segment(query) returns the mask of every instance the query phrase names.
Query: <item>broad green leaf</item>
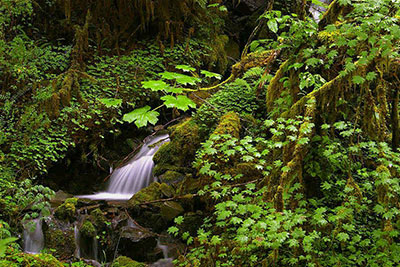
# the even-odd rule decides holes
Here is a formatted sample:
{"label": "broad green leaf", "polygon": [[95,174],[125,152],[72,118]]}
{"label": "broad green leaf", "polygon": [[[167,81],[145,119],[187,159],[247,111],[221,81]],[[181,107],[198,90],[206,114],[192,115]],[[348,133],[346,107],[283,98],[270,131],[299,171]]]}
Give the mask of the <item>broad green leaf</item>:
{"label": "broad green leaf", "polygon": [[192,72],[196,71],[196,69],[190,66],[186,65],[178,65],[174,68],[179,69],[185,72],[189,72],[193,71]]}
{"label": "broad green leaf", "polygon": [[159,114],[158,112],[150,110],[150,106],[146,106],[141,108],[133,110],[133,111],[124,115],[122,119],[127,122],[132,123],[133,121],[138,128],[145,126],[149,123],[153,125],[157,123]]}
{"label": "broad green leaf", "polygon": [[108,108],[113,107],[119,107],[122,103],[122,99],[109,98],[105,98],[98,100]]}
{"label": "broad green leaf", "polygon": [[160,74],[162,78],[170,80],[176,80],[177,83],[185,85],[189,84],[194,85],[198,82],[202,81],[201,80],[200,78],[190,76],[178,73],[175,73],[166,71],[161,73]]}
{"label": "broad green leaf", "polygon": [[165,104],[168,108],[174,107],[181,110],[186,111],[190,108],[189,107],[195,108],[196,106],[196,104],[190,99],[186,96],[182,95],[177,95],[179,96],[175,97],[171,95],[169,95],[161,97],[162,101],[163,99]]}
{"label": "broad green leaf", "polygon": [[206,76],[204,77],[211,78],[215,78],[219,80],[222,78],[222,75],[218,74],[219,73],[210,72],[205,70],[201,70],[200,73],[204,75]]}
{"label": "broad green leaf", "polygon": [[276,20],[274,19],[272,19],[268,21],[267,24],[268,27],[272,32],[277,33],[278,29],[278,25]]}
{"label": "broad green leaf", "polygon": [[142,82],[142,84],[143,88],[148,89],[152,89],[150,90],[155,91],[166,90],[169,86],[169,85],[163,81],[159,80],[149,80],[151,81],[146,81]]}

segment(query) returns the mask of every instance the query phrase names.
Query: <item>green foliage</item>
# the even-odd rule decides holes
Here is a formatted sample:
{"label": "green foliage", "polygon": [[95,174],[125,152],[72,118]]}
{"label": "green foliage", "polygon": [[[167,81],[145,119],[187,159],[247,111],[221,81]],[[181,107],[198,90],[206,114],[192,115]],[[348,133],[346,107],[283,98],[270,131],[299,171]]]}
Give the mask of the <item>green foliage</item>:
{"label": "green foliage", "polygon": [[[278,119],[266,121],[266,125],[274,136],[270,139],[245,137],[240,140],[226,136],[211,136],[197,155],[196,166],[200,174],[212,177],[212,182],[199,191],[199,195],[208,197],[214,202],[212,215],[204,219],[203,225],[194,237],[179,231],[184,218],[179,216],[175,220],[176,226],[170,228],[169,233],[181,237],[191,246],[194,239],[201,244],[193,247],[179,266],[202,266],[212,261],[218,266],[259,266],[263,264],[282,266],[329,266],[338,265],[354,266],[399,265],[400,258],[396,256],[400,248],[395,240],[399,229],[396,220],[398,209],[395,200],[400,192],[399,179],[388,170],[400,171],[400,154],[392,151],[387,144],[364,140],[353,143],[354,137],[359,136],[362,131],[345,122],[332,125],[339,131],[333,136],[327,133],[313,138],[313,149],[305,161],[305,179],[313,179],[313,194],[307,197],[303,193],[304,187],[296,182],[284,193],[283,200],[295,199],[299,206],[293,210],[289,206],[279,213],[272,203],[264,200],[268,190],[267,186],[260,186],[259,179],[249,181],[241,172],[233,176],[225,169],[234,159],[244,162],[251,162],[266,176],[279,168],[283,172],[289,171],[279,162],[270,162],[270,153],[277,147],[289,146],[290,141],[300,143],[300,131],[308,131],[313,128],[299,128],[303,121]],[[377,168],[369,164],[365,164],[364,160],[372,161],[381,166]],[[323,125],[322,129],[327,129],[329,125]]]}
{"label": "green foliage", "polygon": [[[204,81],[194,72],[197,69],[186,65],[177,65],[176,68],[185,72],[191,72],[192,76],[175,72],[164,71],[158,74],[163,80],[151,80],[142,82],[143,88],[158,92],[159,91],[163,92],[166,95],[159,98],[165,102],[160,106],[152,110],[150,106],[146,106],[141,108],[136,109],[131,112],[124,115],[122,119],[130,123],[134,121],[138,128],[146,126],[149,123],[154,125],[158,120],[159,113],[154,111],[164,106],[168,108],[175,108],[179,110],[186,111],[190,108],[195,108],[196,104],[187,96],[182,93],[187,92],[191,92],[201,90],[200,83]],[[200,73],[206,77],[203,79],[212,78],[221,79],[221,75],[207,71],[201,69]],[[195,89],[187,88],[188,86],[195,87]]]}
{"label": "green foliage", "polygon": [[[199,124],[202,135],[207,135],[214,130],[220,117],[228,111],[232,111],[236,112],[242,116],[250,115],[257,117],[263,115],[258,111],[263,109],[263,101],[262,97],[258,98],[256,94],[256,86],[257,82],[253,80],[251,73],[247,73],[247,77],[246,80],[242,79],[236,79],[235,81],[224,86],[216,93],[211,96],[197,111],[194,116],[195,121]],[[252,69],[250,71],[255,72]]]}

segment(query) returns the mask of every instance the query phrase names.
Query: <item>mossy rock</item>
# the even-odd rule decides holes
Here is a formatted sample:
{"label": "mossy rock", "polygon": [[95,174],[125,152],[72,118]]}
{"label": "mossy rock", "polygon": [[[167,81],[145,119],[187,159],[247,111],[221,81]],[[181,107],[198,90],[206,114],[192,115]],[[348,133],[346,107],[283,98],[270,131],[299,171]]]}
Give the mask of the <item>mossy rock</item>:
{"label": "mossy rock", "polygon": [[76,246],[75,242],[75,238],[73,229],[64,230],[58,229],[54,229],[50,228],[45,231],[45,247],[54,251],[52,254],[58,258],[63,259],[69,259],[74,254]]}
{"label": "mossy rock", "polygon": [[[188,119],[183,122],[177,125],[170,128],[170,142],[163,144],[154,156],[153,161],[155,162],[156,166],[154,173],[157,176],[162,174],[168,170],[171,170],[167,167],[176,166],[181,167],[190,166],[190,165],[194,158],[196,151],[200,145],[201,139],[199,133],[199,127],[192,119]],[[157,165],[163,165],[163,168],[159,167],[157,169]]]}
{"label": "mossy rock", "polygon": [[114,267],[145,267],[149,265],[142,263],[135,261],[128,257],[124,256],[120,256],[113,262],[111,266]]}
{"label": "mossy rock", "polygon": [[240,119],[238,115],[234,112],[227,112],[220,120],[220,122],[215,130],[213,134],[217,135],[228,134],[232,136],[232,137],[239,138],[240,131],[241,127]]}
{"label": "mossy rock", "polygon": [[63,267],[64,265],[57,259],[53,256],[49,254],[41,253],[42,254],[38,254],[16,253],[18,254],[13,254],[8,256],[3,260],[0,261],[0,267],[56,267]]}
{"label": "mossy rock", "polygon": [[131,207],[131,208],[140,204],[155,200],[161,199],[163,196],[170,197],[175,193],[174,189],[170,186],[166,184],[165,183],[161,184],[157,182],[154,182],[147,187],[142,189],[133,196],[128,202],[128,206]]}
{"label": "mossy rock", "polygon": [[75,206],[77,203],[77,199],[75,198],[67,198],[64,203],[55,209],[54,216],[58,219],[71,222],[75,220],[76,207]]}
{"label": "mossy rock", "polygon": [[96,229],[92,223],[88,220],[86,220],[82,225],[79,230],[80,234],[85,237],[95,237],[96,235]]}
{"label": "mossy rock", "polygon": [[171,201],[167,201],[165,202],[164,202],[160,209],[160,213],[162,217],[168,221],[172,221],[175,217],[184,212],[184,210],[182,206],[179,203]]}
{"label": "mossy rock", "polygon": [[93,209],[90,213],[91,218],[94,224],[98,227],[102,227],[106,224],[107,220],[100,208]]}
{"label": "mossy rock", "polygon": [[159,181],[160,181],[167,184],[173,184],[181,181],[184,179],[185,175],[179,172],[172,170],[168,170],[162,175],[158,177]]}

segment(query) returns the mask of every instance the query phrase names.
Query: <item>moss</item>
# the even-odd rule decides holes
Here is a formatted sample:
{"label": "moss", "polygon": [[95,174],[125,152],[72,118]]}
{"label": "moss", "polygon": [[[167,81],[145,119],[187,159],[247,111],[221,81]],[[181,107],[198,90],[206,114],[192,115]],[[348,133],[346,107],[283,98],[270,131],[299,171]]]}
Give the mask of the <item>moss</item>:
{"label": "moss", "polygon": [[75,198],[67,198],[64,203],[55,209],[54,216],[60,220],[69,221],[71,222],[75,220],[75,216],[76,210],[75,206],[77,203],[77,199]]}
{"label": "moss", "polygon": [[113,262],[111,266],[114,267],[144,267],[148,266],[146,264],[135,261],[125,256],[120,256]]}
{"label": "moss", "polygon": [[[197,149],[200,145],[201,140],[199,134],[199,127],[192,119],[188,119],[183,122],[175,126],[170,128],[171,133],[170,136],[171,141],[162,145],[153,158],[156,165],[153,173],[157,176],[162,174],[168,170],[176,169],[176,167],[181,167],[190,166],[190,165],[194,158],[195,153]],[[163,165],[162,167],[159,165]]]}
{"label": "moss", "polygon": [[165,183],[170,184],[175,183],[181,181],[184,177],[185,175],[179,172],[171,170],[167,170],[163,175],[159,177],[159,180]]}
{"label": "moss", "polygon": [[18,267],[16,266],[23,267],[63,267],[64,265],[58,260],[53,256],[49,254],[43,254],[45,253],[38,254],[32,255],[34,254],[20,253],[16,253],[18,254],[14,254],[7,256],[5,260],[1,260],[0,262],[0,266],[3,267],[14,267],[12,266]]}
{"label": "moss", "polygon": [[90,214],[94,224],[99,227],[100,227],[104,226],[107,220],[104,214],[101,210],[102,209],[96,208],[98,209],[92,210]]}
{"label": "moss", "polygon": [[151,184],[148,187],[144,188],[138,192],[128,201],[128,205],[129,207],[133,207],[143,203],[149,202],[151,201],[160,199],[164,197],[172,197],[175,193],[174,189],[170,186],[164,183],[161,183],[155,182]]}
{"label": "moss", "polygon": [[74,253],[75,249],[75,244],[74,231],[71,229],[66,230],[56,229],[51,229],[51,228],[45,231],[45,242],[46,248],[53,250],[52,254],[58,258],[63,259],[67,259],[71,257]]}
{"label": "moss", "polygon": [[164,196],[168,197],[172,197],[174,195],[174,191],[173,188],[165,183],[161,183],[163,184],[160,184],[160,190]]}
{"label": "moss", "polygon": [[178,203],[177,202],[167,201],[169,202],[164,202],[161,207],[160,212],[161,216],[168,221],[172,221],[175,217],[184,212],[184,210],[182,206]]}
{"label": "moss", "polygon": [[92,223],[88,220],[86,220],[82,225],[79,230],[80,234],[85,237],[95,237],[96,235],[96,229]]}
{"label": "moss", "polygon": [[239,77],[245,73],[248,70],[255,67],[261,67],[266,66],[270,63],[268,59],[269,59],[274,52],[273,50],[267,50],[269,51],[256,52],[250,53],[243,58],[242,58],[240,62],[239,62],[233,66],[232,67],[232,73],[235,77]]}
{"label": "moss", "polygon": [[220,135],[225,134],[229,134],[234,137],[239,138],[240,128],[241,128],[240,119],[238,115],[234,112],[227,112],[221,119],[219,124],[214,132],[214,134]]}

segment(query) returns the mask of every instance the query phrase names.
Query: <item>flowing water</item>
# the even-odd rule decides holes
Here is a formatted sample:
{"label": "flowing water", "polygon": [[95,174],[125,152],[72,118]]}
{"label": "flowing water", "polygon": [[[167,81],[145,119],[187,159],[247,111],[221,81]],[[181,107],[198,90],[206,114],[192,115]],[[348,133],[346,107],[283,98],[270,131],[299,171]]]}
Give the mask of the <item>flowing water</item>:
{"label": "flowing water", "polygon": [[115,169],[111,175],[108,187],[106,191],[91,195],[82,195],[76,197],[85,198],[96,200],[104,199],[105,200],[128,200],[137,192],[141,189],[147,187],[150,183],[154,181],[154,177],[152,173],[154,165],[153,158],[154,155],[162,144],[169,141],[168,135],[158,135],[160,136],[151,137],[145,142],[140,151],[136,154],[134,158],[128,162],[125,166]]}
{"label": "flowing water", "polygon": [[[313,4],[311,4],[310,11],[313,16],[314,20],[318,22],[320,21],[320,17],[326,10],[326,8],[319,5]],[[327,5],[328,5],[333,1],[331,0],[318,0],[321,2]]]}
{"label": "flowing water", "polygon": [[39,218],[32,220],[24,224],[24,252],[34,254],[38,254],[44,247],[44,236],[42,228],[42,218]]}
{"label": "flowing water", "polygon": [[173,267],[173,258],[169,258],[168,255],[169,248],[167,245],[163,245],[160,241],[161,240],[157,240],[157,248],[161,250],[163,253],[164,258],[159,260],[156,262],[150,265],[150,267]]}

